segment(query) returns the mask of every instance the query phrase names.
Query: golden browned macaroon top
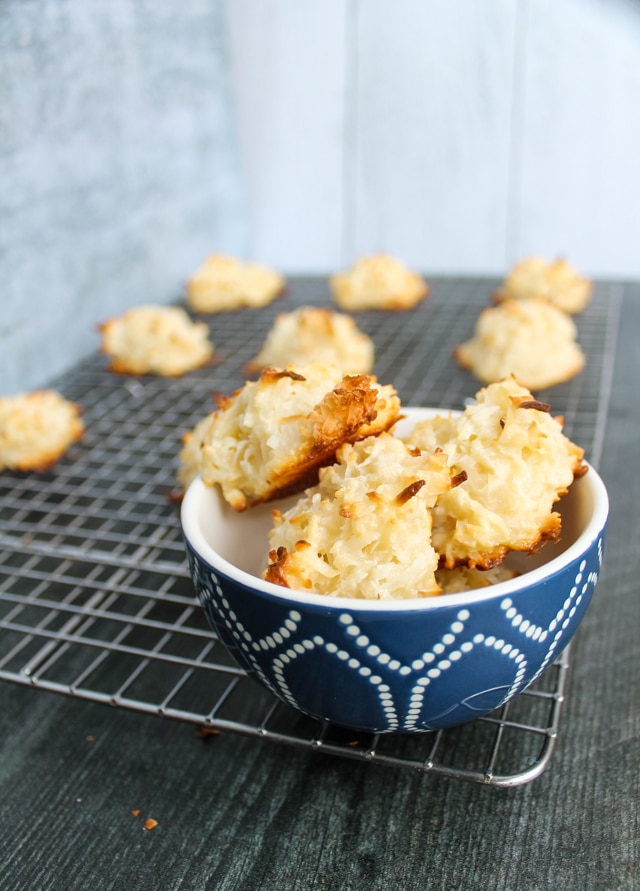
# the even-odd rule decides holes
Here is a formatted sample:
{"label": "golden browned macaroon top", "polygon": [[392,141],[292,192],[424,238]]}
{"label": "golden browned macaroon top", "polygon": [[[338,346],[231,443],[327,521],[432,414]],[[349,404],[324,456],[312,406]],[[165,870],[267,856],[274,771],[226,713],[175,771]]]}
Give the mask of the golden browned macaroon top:
{"label": "golden browned macaroon top", "polygon": [[351,373],[367,373],[372,370],[374,362],[374,344],[370,337],[361,331],[352,317],[326,308],[305,306],[288,313],[282,313],[278,315],[259,352],[253,361],[249,364],[248,371],[255,372],[266,366],[284,367],[289,364],[300,365],[315,361],[331,364]]}
{"label": "golden browned macaroon top", "polygon": [[281,274],[263,265],[252,262],[244,262],[236,258],[218,254],[210,255],[187,281],[187,303],[193,311],[203,313],[212,313],[246,307],[263,307],[272,302],[285,288],[285,279]]}
{"label": "golden browned macaroon top", "polygon": [[263,369],[258,380],[248,382],[231,397],[219,399],[219,407],[204,435],[201,457],[203,481],[208,485],[220,484],[225,499],[237,510],[302,490],[317,481],[318,469],[333,460],[341,444],[376,434],[391,427],[399,416],[400,404],[394,387],[378,385],[375,377],[367,375],[346,375],[338,368],[315,362],[305,366]]}
{"label": "golden browned macaroon top", "polygon": [[440,594],[440,588],[435,577],[439,557],[431,545],[431,509],[439,496],[451,488],[452,474],[444,453],[424,454],[410,448],[388,432],[338,449],[336,463],[320,470],[318,486],[310,489],[285,514],[274,509],[274,525],[271,531],[269,561],[264,577],[275,584],[328,596],[381,600],[420,598]]}
{"label": "golden browned macaroon top", "polygon": [[524,299],[538,297],[546,299],[561,310],[570,314],[576,314],[582,312],[589,302],[592,294],[592,282],[587,278],[579,274],[575,268],[564,258],[548,261],[538,256],[531,256],[516,263],[494,295],[497,302],[509,299]]}
{"label": "golden browned macaroon top", "polygon": [[423,277],[412,271],[399,260],[384,254],[377,254],[360,258],[347,272],[334,274],[330,280],[330,285],[335,301],[343,310],[354,311],[371,309],[392,310],[405,310],[411,308],[428,296],[429,288]]}
{"label": "golden browned macaroon top", "polygon": [[485,308],[477,318],[473,338],[455,347],[454,354],[459,364],[470,371],[485,384],[496,382],[512,374],[519,383],[531,390],[543,389],[568,381],[583,369],[586,357],[577,341],[577,329],[571,317],[544,299],[531,298],[518,300],[506,300],[497,306]]}
{"label": "golden browned macaroon top", "polygon": [[111,357],[109,369],[115,373],[136,375],[151,374],[168,377],[176,377],[202,366],[211,359],[214,349],[210,342],[208,326],[203,322],[194,322],[181,307],[146,305],[128,310],[120,316],[109,319],[100,326],[102,337],[102,352]]}
{"label": "golden browned macaroon top", "polygon": [[45,471],[58,461],[71,445],[82,437],[84,429],[78,405],[67,400],[54,390],[38,390],[30,393],[0,398],[0,470],[35,471]]}
{"label": "golden browned macaroon top", "polygon": [[468,406],[460,416],[440,416],[418,423],[406,439],[408,445],[428,451],[440,448],[446,453],[455,473],[466,472],[466,480],[440,498],[434,510],[433,545],[441,556],[441,565],[450,568],[460,565],[488,569],[501,563],[509,551],[535,552],[544,541],[559,538],[562,518],[552,507],[568,490],[574,478],[587,470],[583,450],[562,434],[562,420],[551,416],[549,406],[534,399],[531,393],[511,377],[480,390],[474,403]]}

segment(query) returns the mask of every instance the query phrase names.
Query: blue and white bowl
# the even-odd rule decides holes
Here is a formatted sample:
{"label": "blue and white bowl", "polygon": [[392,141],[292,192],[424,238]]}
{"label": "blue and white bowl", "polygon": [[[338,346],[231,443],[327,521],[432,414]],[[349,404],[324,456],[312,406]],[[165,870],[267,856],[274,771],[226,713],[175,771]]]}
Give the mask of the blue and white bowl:
{"label": "blue and white bowl", "polygon": [[[238,514],[225,503],[217,488],[207,488],[199,478],[190,485],[182,502],[181,519],[193,584],[211,626],[238,663],[283,701],[305,713],[354,730],[378,733],[410,733],[434,730],[467,722],[504,704],[534,682],[569,643],[588,607],[600,572],[608,513],[608,492],[594,468],[575,481],[559,505],[562,518],[562,542],[546,544],[535,556],[511,555],[523,575],[478,591],[397,602],[334,598],[282,588],[259,578],[266,562],[272,505],[263,505]],[[415,422],[439,412],[431,409],[407,408],[397,430],[403,436]]]}

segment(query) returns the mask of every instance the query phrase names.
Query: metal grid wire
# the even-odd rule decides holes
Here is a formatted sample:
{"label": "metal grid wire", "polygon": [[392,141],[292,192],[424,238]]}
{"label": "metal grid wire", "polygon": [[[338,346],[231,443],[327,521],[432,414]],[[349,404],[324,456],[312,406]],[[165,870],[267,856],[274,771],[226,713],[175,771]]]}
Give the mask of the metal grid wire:
{"label": "metal grid wire", "polygon": [[[233,731],[337,755],[500,786],[520,785],[539,775],[549,762],[558,729],[568,657],[565,653],[534,686],[491,715],[455,729],[409,737],[354,734],[306,717],[278,702],[232,662],[207,625],[195,598],[186,565],[175,496],[175,477],[182,434],[212,409],[213,392],[231,393],[244,382],[244,364],[254,356],[278,313],[306,304],[328,304],[327,280],[304,278],[291,281],[287,295],[268,308],[208,316],[216,351],[215,364],[177,379],[119,377],[108,372],[105,358],[96,353],[50,385],[83,406],[86,434],[49,473],[0,475],[0,679],[200,725],[207,732]],[[404,404],[461,408],[480,386],[452,360],[452,347],[468,337],[496,282],[473,279],[436,279],[429,299],[408,313],[358,313],[356,322],[375,340],[377,379],[395,385]],[[579,340],[588,357],[586,369],[572,381],[536,395],[552,404],[552,413],[564,416],[566,434],[585,448],[587,458],[597,467],[608,405],[621,300],[620,285],[598,284],[591,304],[578,319]]]}

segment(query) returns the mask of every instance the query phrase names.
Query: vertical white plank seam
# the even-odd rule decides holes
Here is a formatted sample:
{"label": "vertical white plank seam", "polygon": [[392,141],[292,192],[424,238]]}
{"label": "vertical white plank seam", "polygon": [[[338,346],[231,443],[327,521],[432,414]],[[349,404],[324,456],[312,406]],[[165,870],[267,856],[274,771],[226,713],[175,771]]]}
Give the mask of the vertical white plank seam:
{"label": "vertical white plank seam", "polygon": [[344,49],[345,58],[344,69],[343,110],[343,147],[341,237],[341,266],[345,268],[352,260],[357,240],[355,231],[357,214],[356,209],[358,168],[357,170],[359,111],[357,99],[358,91],[359,58],[358,23],[358,0],[345,0]]}
{"label": "vertical white plank seam", "polygon": [[516,0],[515,9],[513,51],[514,56],[508,158],[507,183],[507,203],[505,245],[505,265],[510,266],[518,259],[520,250],[523,185],[523,172],[527,98],[525,86],[526,82],[527,54],[528,11],[529,0]]}

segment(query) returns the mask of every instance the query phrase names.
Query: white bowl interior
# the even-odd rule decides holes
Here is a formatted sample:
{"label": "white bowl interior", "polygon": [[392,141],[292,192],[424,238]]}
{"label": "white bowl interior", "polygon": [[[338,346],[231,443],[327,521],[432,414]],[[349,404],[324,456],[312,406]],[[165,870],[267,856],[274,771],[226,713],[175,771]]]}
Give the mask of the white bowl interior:
{"label": "white bowl interior", "polygon": [[[294,592],[263,581],[261,575],[266,566],[268,548],[268,533],[272,525],[272,504],[261,505],[237,513],[224,500],[218,487],[206,487],[199,477],[191,484],[183,500],[181,519],[185,535],[195,549],[209,564],[246,583],[280,596],[327,601],[319,595]],[[454,598],[459,602],[461,597],[481,599],[525,586],[539,576],[559,569],[588,547],[604,526],[608,511],[608,500],[605,487],[595,470],[590,467],[586,475],[575,480],[568,493],[556,506],[562,517],[562,535],[560,541],[547,543],[534,555],[511,553],[506,564],[526,575],[468,595],[457,594],[411,601],[413,607],[417,602],[427,607]],[[397,425],[396,432],[402,436],[419,420],[444,413],[443,409],[404,408],[405,419]],[[390,601],[359,601],[358,605],[391,607]],[[296,501],[296,496],[276,502],[279,510],[285,510]],[[406,601],[392,603],[399,607],[408,605]]]}

